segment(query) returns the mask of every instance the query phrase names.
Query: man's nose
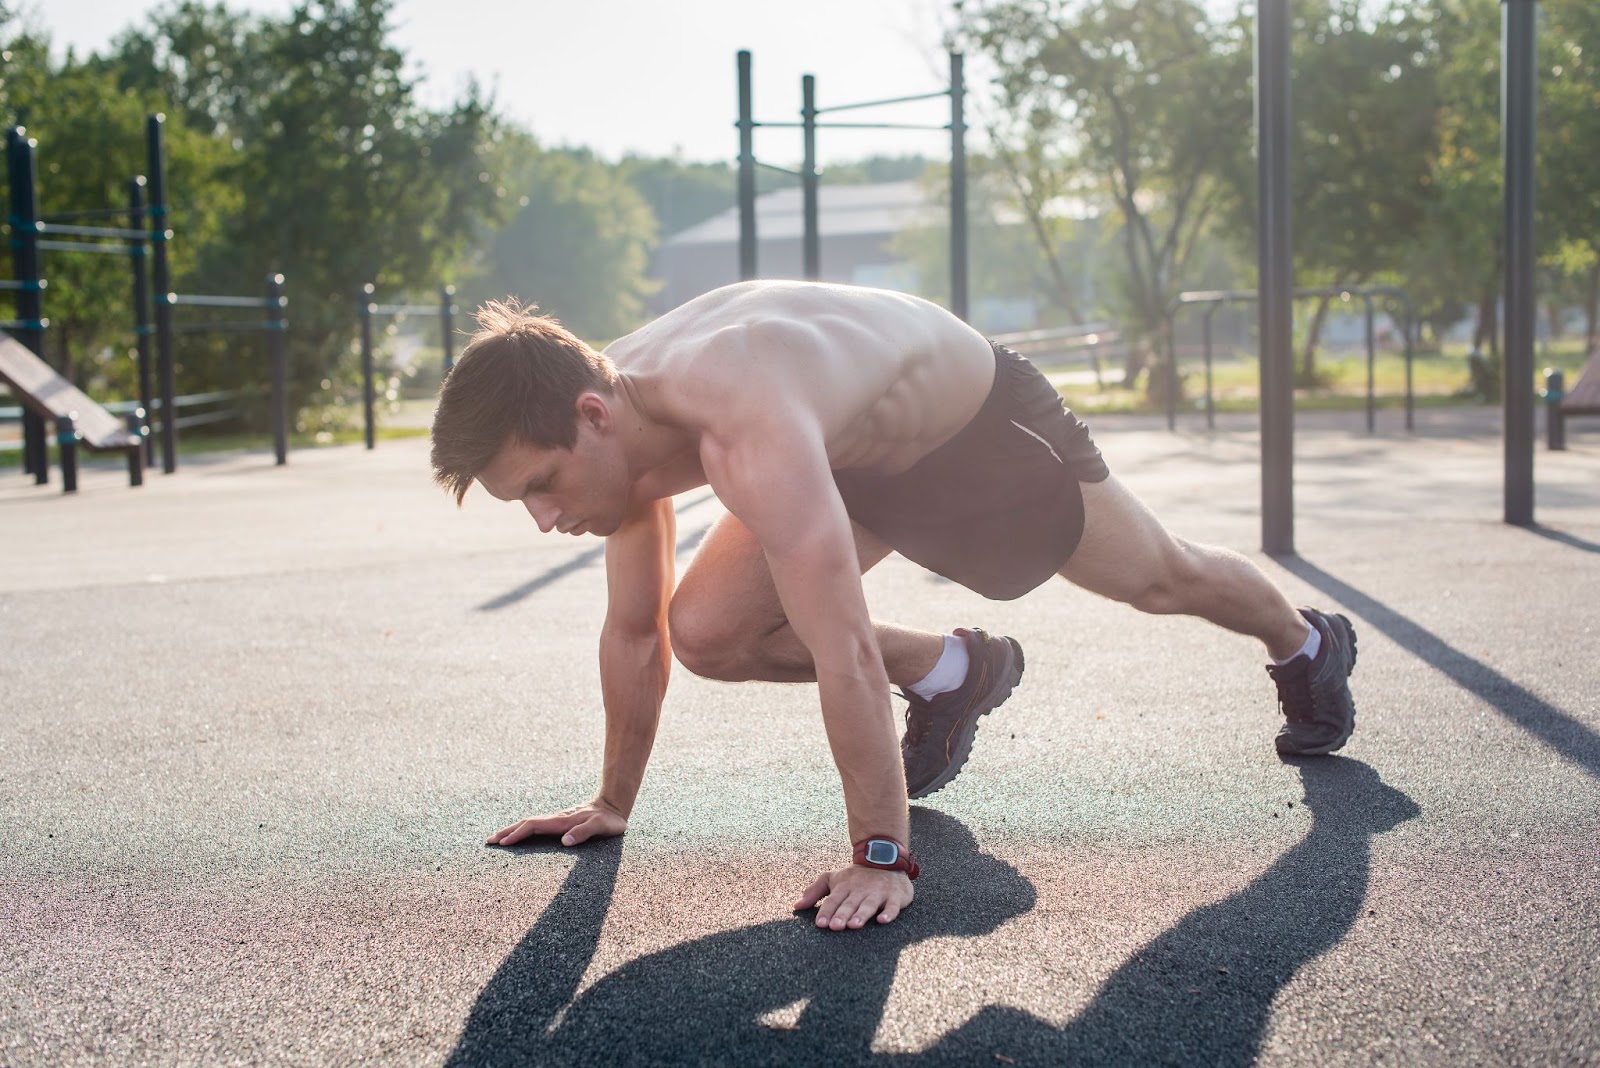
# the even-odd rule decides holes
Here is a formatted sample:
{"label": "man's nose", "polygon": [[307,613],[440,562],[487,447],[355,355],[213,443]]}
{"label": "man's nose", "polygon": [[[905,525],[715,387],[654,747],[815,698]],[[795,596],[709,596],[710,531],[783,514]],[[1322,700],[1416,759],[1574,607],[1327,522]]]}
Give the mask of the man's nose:
{"label": "man's nose", "polygon": [[535,521],[542,532],[547,533],[555,528],[558,515],[557,510],[550,504],[535,497],[524,498],[524,505],[529,514]]}

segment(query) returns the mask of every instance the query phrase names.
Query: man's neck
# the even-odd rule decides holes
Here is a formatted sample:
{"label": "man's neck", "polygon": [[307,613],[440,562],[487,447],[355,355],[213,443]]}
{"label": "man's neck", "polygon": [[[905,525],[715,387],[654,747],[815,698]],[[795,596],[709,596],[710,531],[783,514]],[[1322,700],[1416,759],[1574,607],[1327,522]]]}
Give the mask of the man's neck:
{"label": "man's neck", "polygon": [[681,428],[655,419],[641,398],[639,389],[627,373],[619,374],[616,392],[620,402],[616,407],[615,424],[620,435],[630,474],[636,480],[696,448],[693,436]]}

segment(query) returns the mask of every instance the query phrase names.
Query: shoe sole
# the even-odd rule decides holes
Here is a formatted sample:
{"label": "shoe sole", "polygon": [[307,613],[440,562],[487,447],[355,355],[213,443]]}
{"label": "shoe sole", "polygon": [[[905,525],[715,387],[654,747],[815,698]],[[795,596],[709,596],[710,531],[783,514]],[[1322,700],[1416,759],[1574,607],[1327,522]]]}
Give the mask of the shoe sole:
{"label": "shoe sole", "polygon": [[[1334,740],[1322,746],[1312,748],[1287,750],[1278,748],[1279,755],[1290,756],[1308,756],[1329,755],[1345,745],[1353,733],[1355,721],[1353,711],[1350,721],[1341,735]],[[1353,625],[1342,613],[1335,613],[1327,618],[1338,620],[1342,624],[1349,647],[1349,663],[1347,667],[1347,678],[1351,677],[1358,656],[1357,641]]]}
{"label": "shoe sole", "polygon": [[1014,654],[1011,671],[1003,678],[997,678],[996,684],[985,693],[982,703],[987,705],[979,713],[963,723],[956,736],[950,762],[938,777],[922,788],[907,794],[910,800],[922,799],[940,790],[957,776],[970,756],[979,720],[1006,701],[1019,683],[1025,666],[1024,655],[1020,644],[1010,637],[1005,637]]}

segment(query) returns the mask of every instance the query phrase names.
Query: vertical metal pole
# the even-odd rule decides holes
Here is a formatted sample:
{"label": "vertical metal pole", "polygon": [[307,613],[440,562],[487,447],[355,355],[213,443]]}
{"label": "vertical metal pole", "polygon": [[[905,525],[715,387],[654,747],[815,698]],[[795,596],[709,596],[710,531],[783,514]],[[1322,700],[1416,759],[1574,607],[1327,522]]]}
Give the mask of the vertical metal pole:
{"label": "vertical metal pole", "polygon": [[1165,373],[1166,382],[1165,397],[1165,407],[1167,424],[1169,431],[1175,431],[1178,386],[1177,359],[1177,350],[1175,330],[1169,329],[1167,333],[1168,349]]}
{"label": "vertical metal pole", "polygon": [[143,486],[144,453],[148,443],[147,431],[146,410],[142,407],[126,416],[127,432],[139,442],[127,452],[127,460],[131,487]]}
{"label": "vertical metal pole", "polygon": [[1208,431],[1215,428],[1215,418],[1213,379],[1213,350],[1212,317],[1219,305],[1211,303],[1203,316],[1203,336],[1206,388],[1206,414]]}
{"label": "vertical metal pole", "polygon": [[755,159],[753,147],[754,122],[752,112],[751,52],[742,50],[737,53],[739,112],[738,124],[740,145],[738,161],[738,183],[737,194],[740,224],[739,251],[739,280],[749,280],[757,277],[757,239],[755,209]]}
{"label": "vertical metal pole", "polygon": [[969,320],[969,280],[967,191],[964,109],[964,59],[962,53],[951,51],[949,55],[950,68],[951,130],[950,195],[950,235],[951,311],[962,320]]}
{"label": "vertical metal pole", "polygon": [[286,334],[287,330],[286,301],[283,291],[283,274],[268,275],[266,286],[269,327],[269,350],[271,366],[271,395],[275,461],[276,465],[286,465],[288,414]]}
{"label": "vertical metal pole", "polygon": [[[150,336],[152,328],[149,309],[149,286],[147,268],[146,239],[134,239],[131,244],[132,291],[135,313],[138,389],[141,418],[139,427],[131,431],[139,435],[145,464],[154,461],[154,443],[149,433],[148,414],[152,409],[152,374]],[[143,231],[146,224],[144,201],[145,177],[135,176],[129,180],[129,229]]]}
{"label": "vertical metal pole", "polygon": [[75,493],[77,489],[77,450],[78,434],[75,427],[75,413],[57,418],[57,444],[63,482],[63,493]]}
{"label": "vertical metal pole", "polygon": [[1263,550],[1276,556],[1294,554],[1293,465],[1293,360],[1292,343],[1293,285],[1289,151],[1291,134],[1290,27],[1289,0],[1258,0],[1255,52],[1255,101],[1258,159],[1258,244],[1262,487],[1262,522]]}
{"label": "vertical metal pole", "polygon": [[157,114],[147,117],[146,133],[152,251],[152,278],[156,335],[158,388],[160,395],[162,469],[165,474],[177,471],[177,450],[172,316],[173,310],[167,244],[172,232],[168,227],[165,185],[164,115]]}
{"label": "vertical metal pole", "polygon": [[[44,360],[42,281],[38,247],[36,183],[34,142],[28,138],[24,127],[16,126],[7,133],[7,153],[13,238],[12,249],[14,275],[24,285],[16,294],[17,319],[24,325],[16,332],[21,343]],[[23,405],[24,472],[33,474],[37,485],[48,483],[49,462],[47,428],[43,418]]]}
{"label": "vertical metal pole", "polygon": [[1375,433],[1375,324],[1373,299],[1371,293],[1362,293],[1365,304],[1365,329],[1367,381],[1366,386],[1366,428],[1369,435]]}
{"label": "vertical metal pole", "polygon": [[1537,75],[1535,0],[1503,0],[1502,67],[1502,143],[1503,149],[1505,250],[1503,292],[1505,305],[1504,414],[1504,522],[1526,526],[1534,523],[1533,441],[1534,437],[1533,364],[1536,305],[1535,270],[1535,136]]}
{"label": "vertical metal pole", "polygon": [[818,280],[820,276],[820,248],[818,194],[818,173],[816,163],[816,131],[815,78],[809,74],[802,77],[802,99],[803,154],[802,173],[803,211],[803,276],[809,280]]}
{"label": "vertical metal pole", "polygon": [[1414,353],[1413,332],[1417,321],[1414,308],[1408,295],[1402,292],[1401,296],[1404,313],[1403,332],[1404,336],[1405,392],[1405,429],[1409,432],[1414,430],[1414,380],[1413,369]]}
{"label": "vertical metal pole", "polygon": [[448,374],[454,365],[454,334],[453,319],[457,310],[453,300],[457,289],[452,285],[444,285],[441,289],[441,311],[443,362],[444,373]]}
{"label": "vertical metal pole", "polygon": [[1560,370],[1547,368],[1545,372],[1545,395],[1547,430],[1547,448],[1552,451],[1566,450],[1563,417],[1560,406],[1564,396],[1564,373]]}
{"label": "vertical metal pole", "polygon": [[359,302],[361,364],[363,380],[363,403],[366,449],[371,450],[375,448],[375,398],[372,341],[372,325],[374,284],[368,283],[363,286]]}

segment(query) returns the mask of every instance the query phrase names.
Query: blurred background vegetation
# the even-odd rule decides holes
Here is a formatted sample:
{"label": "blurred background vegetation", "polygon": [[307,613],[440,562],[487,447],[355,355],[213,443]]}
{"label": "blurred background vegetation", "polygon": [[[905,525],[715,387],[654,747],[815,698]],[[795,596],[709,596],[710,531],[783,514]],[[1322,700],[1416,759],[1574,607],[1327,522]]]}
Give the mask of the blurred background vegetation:
{"label": "blurred background vegetation", "polygon": [[[292,400],[302,434],[345,430],[357,414],[356,293],[373,281],[380,301],[437,301],[441,283],[455,282],[463,329],[476,302],[510,293],[535,302],[599,345],[656,315],[662,242],[733,208],[734,165],[661,158],[604,159],[581,147],[546,145],[505,118],[490,95],[473,85],[442,111],[421,106],[392,37],[390,0],[310,0],[275,18],[187,0],[167,5],[95,55],[54,54],[46,36],[0,4],[0,111],[37,138],[42,211],[124,206],[128,176],[144,172],[143,116],[167,114],[174,287],[181,292],[258,293],[269,272],[286,273],[290,295]],[[1255,285],[1250,12],[1192,0],[970,0],[954,6],[948,37],[995,77],[971,89],[973,297],[1028,305],[1033,326],[1109,323],[1124,343],[1089,391],[1110,408],[1145,406],[1175,326],[1167,309],[1181,290]],[[1492,400],[1498,393],[1497,311],[1500,279],[1499,6],[1496,0],[1301,0],[1296,4],[1294,228],[1298,284],[1398,284],[1416,301],[1425,355],[1467,322],[1450,370],[1426,381],[1440,393]],[[1540,0],[1539,227],[1546,348],[1572,367],[1595,348],[1600,299],[1600,5],[1591,0]],[[53,258],[49,264],[49,359],[94,396],[120,400],[136,393],[126,264],[110,257]],[[238,390],[259,395],[266,377],[264,343],[232,334],[225,340],[184,339],[179,391]],[[426,396],[438,382],[437,324],[412,321],[385,330],[386,394]],[[1313,300],[1296,315],[1300,386],[1335,397],[1351,388],[1351,373],[1322,361],[1324,324],[1339,304]],[[934,202],[942,195],[947,160],[873,158],[827,171],[828,186],[917,179]],[[946,238],[937,222],[907,227],[893,242],[923,294],[939,300],[946,286]],[[763,191],[791,180],[761,171]],[[1250,349],[1247,316],[1233,349]],[[1460,356],[1478,350],[1475,377]]]}

